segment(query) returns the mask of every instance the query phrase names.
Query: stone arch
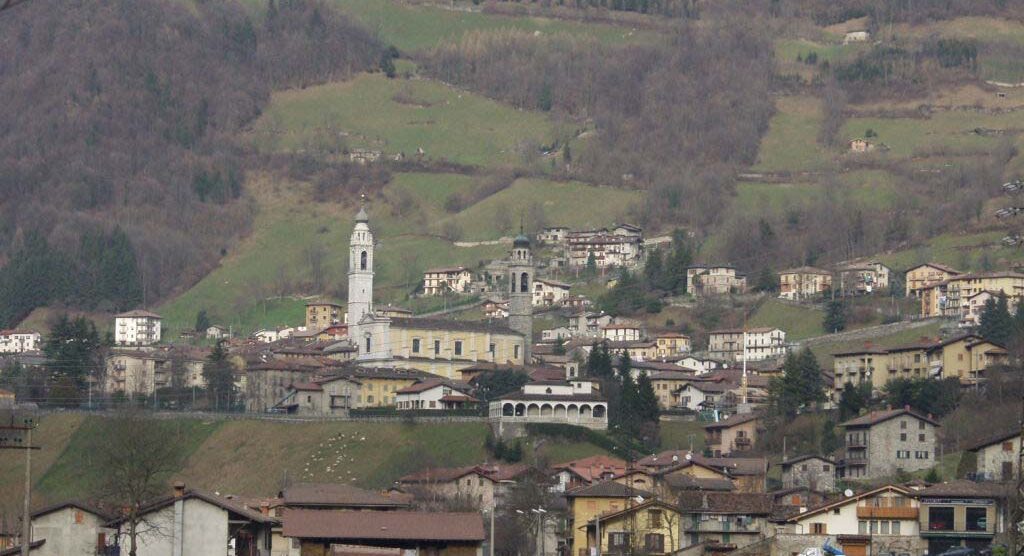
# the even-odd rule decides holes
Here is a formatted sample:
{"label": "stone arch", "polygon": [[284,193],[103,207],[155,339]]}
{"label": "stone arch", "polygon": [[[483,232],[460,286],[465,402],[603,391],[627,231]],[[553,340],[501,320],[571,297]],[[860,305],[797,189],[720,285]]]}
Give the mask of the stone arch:
{"label": "stone arch", "polygon": [[580,405],[580,416],[586,418],[590,418],[592,415],[592,410],[591,406],[587,404]]}
{"label": "stone arch", "polygon": [[604,405],[595,405],[593,411],[593,418],[604,418],[606,413],[606,409]]}
{"label": "stone arch", "polygon": [[515,293],[516,291],[516,276],[515,272],[511,272],[510,283],[510,289],[511,293]]}
{"label": "stone arch", "polygon": [[526,415],[526,405],[522,403],[518,403],[515,407],[515,415],[516,417],[520,417]]}
{"label": "stone arch", "polygon": [[368,255],[367,251],[363,250],[360,255],[360,270],[367,270],[368,266]]}
{"label": "stone arch", "polygon": [[565,419],[566,415],[566,409],[565,405],[561,404],[555,404],[553,416],[558,419]]}
{"label": "stone arch", "polygon": [[529,288],[529,274],[526,272],[522,272],[520,280],[520,291],[525,293],[530,291]]}
{"label": "stone arch", "polygon": [[540,412],[540,408],[536,403],[532,403],[527,406],[527,416],[530,417],[538,416]]}
{"label": "stone arch", "polygon": [[553,412],[553,407],[549,404],[546,403],[541,406],[540,411],[540,416],[551,416]]}
{"label": "stone arch", "polygon": [[514,416],[515,412],[515,406],[511,403],[504,403],[502,409],[502,416],[506,417],[510,417]]}

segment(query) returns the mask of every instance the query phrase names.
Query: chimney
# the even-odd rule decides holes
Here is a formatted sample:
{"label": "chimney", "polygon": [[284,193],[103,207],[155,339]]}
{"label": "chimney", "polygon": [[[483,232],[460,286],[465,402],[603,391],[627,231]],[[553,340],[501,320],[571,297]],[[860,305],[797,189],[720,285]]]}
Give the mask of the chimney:
{"label": "chimney", "polygon": [[911,408],[909,404],[907,404],[902,408],[906,411],[910,411]]}
{"label": "chimney", "polygon": [[269,516],[270,514],[270,506],[269,502],[263,500],[260,504],[260,513],[265,516]]}
{"label": "chimney", "polygon": [[178,481],[173,484],[173,493],[175,498],[180,498],[184,496],[185,492],[186,486],[184,482]]}

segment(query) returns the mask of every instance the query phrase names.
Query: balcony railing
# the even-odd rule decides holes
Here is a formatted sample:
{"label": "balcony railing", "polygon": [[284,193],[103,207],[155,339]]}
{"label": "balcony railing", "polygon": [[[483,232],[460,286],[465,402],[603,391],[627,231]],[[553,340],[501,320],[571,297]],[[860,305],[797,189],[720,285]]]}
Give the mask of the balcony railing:
{"label": "balcony railing", "polygon": [[887,507],[857,506],[857,517],[864,519],[894,519],[917,520],[919,511],[917,507],[906,506],[898,507]]}
{"label": "balcony railing", "polygon": [[761,528],[755,521],[751,520],[738,523],[734,520],[729,521],[709,520],[694,523],[690,522],[685,525],[685,531],[695,533],[701,532],[708,533],[758,533],[763,532]]}

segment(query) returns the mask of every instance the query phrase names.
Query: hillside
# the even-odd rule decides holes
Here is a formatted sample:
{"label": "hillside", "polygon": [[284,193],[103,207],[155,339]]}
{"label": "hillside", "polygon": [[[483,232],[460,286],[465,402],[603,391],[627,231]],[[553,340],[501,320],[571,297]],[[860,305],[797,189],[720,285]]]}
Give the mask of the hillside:
{"label": "hillside", "polygon": [[[259,495],[275,495],[283,482],[315,481],[352,483],[365,488],[385,488],[402,475],[434,466],[472,465],[486,460],[484,441],[487,429],[484,423],[427,424],[338,422],[285,423],[251,419],[211,420],[184,417],[170,421],[183,440],[178,447],[186,462],[173,476],[194,486],[224,493]],[[41,505],[74,498],[88,498],[96,484],[97,470],[88,468],[91,454],[101,446],[106,425],[103,417],[74,414],[52,414],[42,417],[34,438],[43,448],[33,455],[34,504]],[[530,439],[528,457],[558,462],[607,452],[588,443]],[[24,460],[10,451],[0,458],[0,490],[10,495],[0,498],[0,514],[14,509],[21,499]],[[703,431],[693,423],[663,423],[663,448],[703,447]]]}

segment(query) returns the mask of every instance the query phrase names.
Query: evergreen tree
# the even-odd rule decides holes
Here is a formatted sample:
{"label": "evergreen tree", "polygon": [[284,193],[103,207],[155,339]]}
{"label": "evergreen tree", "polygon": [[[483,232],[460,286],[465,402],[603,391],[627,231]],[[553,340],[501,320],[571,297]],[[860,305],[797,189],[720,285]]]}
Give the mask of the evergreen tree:
{"label": "evergreen tree", "polygon": [[588,255],[586,265],[586,270],[588,274],[595,275],[597,274],[597,265],[595,253],[592,250]]}
{"label": "evergreen tree", "polygon": [[846,307],[842,300],[836,299],[828,302],[826,308],[826,314],[823,320],[823,326],[827,333],[832,333],[839,332],[845,330],[846,324]]}
{"label": "evergreen tree", "polygon": [[617,422],[621,431],[625,434],[631,437],[635,437],[640,428],[642,421],[641,417],[638,413],[639,400],[639,396],[636,383],[633,378],[631,372],[622,372],[621,367],[619,378],[620,388],[618,402],[616,406],[618,416]]}
{"label": "evergreen tree", "polygon": [[203,365],[203,376],[207,386],[207,391],[214,409],[230,410],[234,402],[234,375],[232,366],[229,360],[224,340],[219,340]]}
{"label": "evergreen tree", "polygon": [[637,382],[638,402],[637,411],[642,421],[649,423],[658,423],[660,415],[660,411],[657,397],[654,390],[650,378],[646,372],[643,371],[639,374]]}
{"label": "evergreen tree", "polygon": [[844,421],[857,416],[863,409],[867,408],[871,398],[871,382],[865,382],[856,386],[848,382],[844,385],[839,402],[840,420]]}
{"label": "evergreen tree", "polygon": [[828,418],[824,423],[821,438],[821,452],[826,455],[834,453],[842,444],[836,430],[834,421]]}
{"label": "evergreen tree", "polygon": [[201,333],[206,331],[211,325],[210,319],[208,317],[206,309],[202,309],[197,312],[195,323],[194,330]]}
{"label": "evergreen tree", "polygon": [[661,289],[664,284],[663,256],[660,249],[654,249],[648,254],[644,269],[643,275],[646,289]]}
{"label": "evergreen tree", "polygon": [[770,293],[779,290],[779,284],[778,277],[772,269],[765,265],[760,272],[755,287],[756,290],[760,292]]}
{"label": "evergreen tree", "polygon": [[89,376],[98,376],[103,360],[104,344],[93,322],[83,317],[72,319],[64,313],[51,324],[51,330],[43,349],[47,357],[47,367],[51,380],[64,384],[66,388],[76,389],[80,391],[84,389],[86,380]]}
{"label": "evergreen tree", "polygon": [[686,236],[686,231],[676,229],[673,233],[671,252],[663,265],[665,278],[664,289],[675,294],[681,294],[686,293],[686,278],[687,268],[693,263],[693,254]]}
{"label": "evergreen tree", "polygon": [[793,418],[802,409],[825,400],[821,370],[814,355],[810,350],[806,348],[797,354],[791,353],[787,354],[783,367],[783,375],[773,380],[769,386],[772,408],[778,414]]}
{"label": "evergreen tree", "polygon": [[586,376],[596,378],[609,378],[613,376],[613,369],[611,360],[606,341],[592,345],[585,367],[586,371]]}
{"label": "evergreen tree", "polygon": [[988,340],[1006,346],[1012,338],[1016,320],[1010,315],[1006,296],[1001,294],[996,300],[990,299],[985,302],[979,321],[978,334]]}

